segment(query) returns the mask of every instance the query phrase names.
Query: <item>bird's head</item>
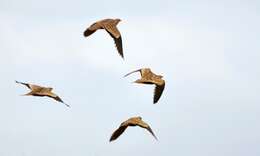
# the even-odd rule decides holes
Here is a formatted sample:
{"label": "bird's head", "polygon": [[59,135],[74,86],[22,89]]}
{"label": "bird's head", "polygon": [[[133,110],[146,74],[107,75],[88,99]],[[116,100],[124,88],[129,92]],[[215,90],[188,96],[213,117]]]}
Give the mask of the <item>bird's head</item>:
{"label": "bird's head", "polygon": [[54,89],[52,87],[48,87],[48,90],[51,91]]}
{"label": "bird's head", "polygon": [[117,24],[122,20],[118,18],[114,20],[116,21],[116,25]]}
{"label": "bird's head", "polygon": [[136,117],[140,120],[142,120],[142,117],[140,116]]}
{"label": "bird's head", "polygon": [[163,78],[163,76],[162,75],[158,75],[159,78]]}

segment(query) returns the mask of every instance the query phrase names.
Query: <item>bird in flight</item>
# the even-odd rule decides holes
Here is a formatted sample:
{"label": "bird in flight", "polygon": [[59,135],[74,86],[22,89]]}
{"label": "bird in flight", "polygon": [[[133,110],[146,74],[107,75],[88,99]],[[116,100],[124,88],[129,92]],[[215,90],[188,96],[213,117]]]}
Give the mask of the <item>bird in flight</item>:
{"label": "bird in flight", "polygon": [[156,140],[158,140],[157,138],[148,124],[144,122],[140,116],[136,117],[129,118],[128,120],[127,120],[121,123],[121,124],[117,130],[113,132],[112,136],[110,138],[110,142],[115,140],[125,131],[128,126],[138,126],[142,128],[144,128],[150,132]]}
{"label": "bird in flight", "polygon": [[20,82],[19,81],[15,81],[16,83],[24,85],[30,89],[31,91],[28,93],[23,95],[26,96],[39,96],[41,97],[46,96],[54,99],[55,100],[60,102],[64,104],[68,107],[71,107],[68,104],[64,103],[62,99],[59,96],[52,92],[53,88],[48,87],[44,87],[32,84]]}
{"label": "bird in flight", "polygon": [[114,40],[116,47],[120,56],[124,59],[122,44],[122,40],[121,35],[118,29],[117,28],[117,24],[122,20],[120,19],[105,19],[98,21],[94,23],[90,26],[84,31],[84,36],[87,37],[89,36],[99,29],[105,29]]}
{"label": "bird in flight", "polygon": [[140,72],[142,78],[135,81],[134,82],[134,83],[149,84],[154,84],[155,86],[153,102],[154,104],[157,103],[161,96],[164,90],[165,86],[165,81],[161,78],[163,78],[163,76],[154,74],[151,70],[150,68],[144,68],[140,69],[133,71],[129,73],[124,76],[125,77],[135,72]]}

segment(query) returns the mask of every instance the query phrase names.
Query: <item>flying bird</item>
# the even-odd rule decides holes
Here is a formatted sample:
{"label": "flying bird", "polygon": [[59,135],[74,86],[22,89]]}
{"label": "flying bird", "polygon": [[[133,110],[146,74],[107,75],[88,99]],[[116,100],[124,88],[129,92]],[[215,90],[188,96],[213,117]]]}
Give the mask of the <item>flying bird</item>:
{"label": "flying bird", "polygon": [[84,36],[87,37],[89,36],[99,29],[105,29],[114,40],[116,47],[120,56],[124,59],[122,44],[122,40],[121,35],[117,27],[117,24],[122,20],[120,19],[104,19],[99,21],[98,21],[94,23],[90,26],[84,31]]}
{"label": "flying bird", "polygon": [[129,118],[128,120],[127,120],[121,123],[121,124],[117,130],[113,132],[112,136],[110,138],[110,142],[115,140],[125,131],[128,126],[139,126],[139,127],[147,129],[153,136],[156,140],[158,140],[157,138],[148,124],[144,122],[140,116],[136,117]]}
{"label": "flying bird", "polygon": [[53,88],[48,87],[44,87],[32,84],[20,82],[19,81],[15,81],[16,83],[24,85],[30,89],[31,91],[28,93],[23,95],[26,96],[39,96],[41,97],[46,96],[54,99],[55,100],[60,102],[64,104],[68,107],[71,107],[68,104],[64,103],[62,99],[59,96],[52,92]]}
{"label": "flying bird", "polygon": [[142,78],[135,81],[134,82],[134,83],[149,84],[154,84],[155,86],[153,102],[154,104],[157,103],[161,96],[164,90],[165,86],[165,81],[161,78],[163,78],[163,76],[154,74],[151,70],[150,68],[144,68],[140,69],[133,71],[129,73],[124,76],[125,77],[135,72],[140,72]]}

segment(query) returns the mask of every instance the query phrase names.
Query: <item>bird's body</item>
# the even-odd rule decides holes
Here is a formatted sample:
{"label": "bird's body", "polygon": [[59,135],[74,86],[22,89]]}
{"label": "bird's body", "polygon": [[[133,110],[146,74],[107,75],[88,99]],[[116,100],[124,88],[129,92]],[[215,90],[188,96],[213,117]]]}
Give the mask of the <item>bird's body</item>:
{"label": "bird's body", "polygon": [[118,52],[122,58],[124,58],[122,44],[122,40],[120,32],[117,28],[117,24],[122,20],[118,19],[102,19],[104,20],[100,20],[94,23],[90,26],[84,31],[84,36],[87,37],[89,36],[99,29],[105,29],[114,40],[115,43],[117,48]]}
{"label": "bird's body", "polygon": [[157,138],[148,124],[143,121],[141,117],[132,117],[125,121],[120,124],[119,128],[115,131],[113,133],[110,139],[110,141],[112,141],[116,139],[125,131],[128,126],[139,126],[139,127],[147,129],[153,136],[157,141]]}
{"label": "bird's body", "polygon": [[26,83],[16,81],[16,83],[22,84],[28,87],[31,91],[28,93],[23,95],[26,96],[39,96],[41,97],[46,96],[54,99],[55,100],[65,104],[66,106],[71,107],[68,104],[64,103],[60,97],[54,93],[52,92],[53,88],[47,87],[45,87],[37,85]]}
{"label": "bird's body", "polygon": [[154,94],[154,98],[153,102],[154,104],[157,103],[161,96],[163,92],[165,85],[165,81],[161,78],[164,76],[154,74],[151,70],[150,68],[141,68],[143,69],[139,69],[131,72],[125,75],[125,77],[135,72],[140,72],[141,76],[141,78],[133,82],[137,83],[146,84],[151,84],[149,85],[153,84],[157,86],[155,86]]}

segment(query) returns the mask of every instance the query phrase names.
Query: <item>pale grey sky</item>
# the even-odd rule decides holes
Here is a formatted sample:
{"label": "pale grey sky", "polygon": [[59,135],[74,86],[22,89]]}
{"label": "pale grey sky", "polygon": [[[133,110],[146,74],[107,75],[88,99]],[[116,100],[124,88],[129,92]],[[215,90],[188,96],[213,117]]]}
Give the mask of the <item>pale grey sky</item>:
{"label": "pale grey sky", "polygon": [[[259,1],[238,1],[232,0],[211,2],[202,0],[196,1],[187,0],[181,1],[140,1],[134,0],[125,2],[117,0],[105,1],[87,1],[79,0],[68,2],[47,0],[43,1],[21,0],[0,0],[0,63],[1,85],[0,120],[0,156],[7,156],[76,156],[101,156],[105,155],[118,156],[147,155],[156,156],[160,155],[197,156],[260,156],[260,128],[259,124],[260,114],[259,98],[260,86],[260,74],[259,70],[260,62],[260,20]],[[158,104],[152,105],[153,86],[139,85],[130,83],[137,78],[137,74],[124,79],[123,75],[130,71],[141,67],[150,67],[157,73],[163,75],[166,82],[166,88]],[[125,60],[124,62],[117,53],[113,41],[107,33],[101,30],[86,39],[82,36],[84,29],[95,21],[108,17],[122,19],[118,26],[122,35]],[[26,97],[19,96],[28,91],[25,87],[15,84],[14,80],[34,83],[53,87],[55,92],[61,96],[65,102],[71,105],[71,109],[48,98]],[[116,141],[109,143],[109,137],[122,121],[136,115],[142,116],[144,121],[149,123],[160,141],[155,141],[153,137],[143,129],[135,128],[130,128]]]}

